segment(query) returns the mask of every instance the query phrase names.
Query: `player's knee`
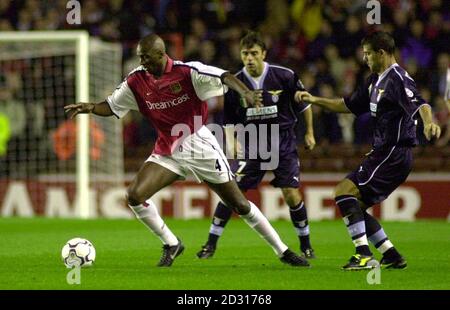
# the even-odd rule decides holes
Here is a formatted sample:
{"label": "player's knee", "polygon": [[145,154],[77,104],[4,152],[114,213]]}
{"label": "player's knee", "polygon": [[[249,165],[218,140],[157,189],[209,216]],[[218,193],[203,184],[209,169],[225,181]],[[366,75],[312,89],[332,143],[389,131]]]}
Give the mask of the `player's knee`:
{"label": "player's knee", "polygon": [[128,187],[127,192],[127,198],[128,204],[132,206],[136,206],[141,204],[144,203],[147,198],[147,197],[143,196],[145,195],[135,186],[132,185]]}
{"label": "player's knee", "polygon": [[349,187],[345,181],[346,180],[339,182],[335,189],[334,190],[334,198],[344,195],[351,195],[351,192]]}
{"label": "player's knee", "polygon": [[287,204],[290,208],[295,208],[300,202],[302,200],[297,197],[292,195],[290,196],[285,197],[285,200]]}
{"label": "player's knee", "polygon": [[244,199],[240,199],[233,204],[233,210],[240,215],[244,215],[249,213],[251,208],[249,203],[248,200]]}
{"label": "player's knee", "polygon": [[351,181],[347,179],[342,180],[344,181],[339,182],[337,186],[335,188],[334,196],[335,198],[343,195],[349,195],[357,197],[359,199],[360,196],[359,191],[355,184]]}
{"label": "player's knee", "polygon": [[344,195],[348,194],[347,193],[345,189],[341,184],[340,182],[335,188],[334,193],[334,198]]}
{"label": "player's knee", "polygon": [[295,207],[301,202],[302,198],[302,197],[298,190],[296,189],[292,189],[288,188],[290,189],[282,189],[284,199],[287,204],[290,208],[294,208]]}

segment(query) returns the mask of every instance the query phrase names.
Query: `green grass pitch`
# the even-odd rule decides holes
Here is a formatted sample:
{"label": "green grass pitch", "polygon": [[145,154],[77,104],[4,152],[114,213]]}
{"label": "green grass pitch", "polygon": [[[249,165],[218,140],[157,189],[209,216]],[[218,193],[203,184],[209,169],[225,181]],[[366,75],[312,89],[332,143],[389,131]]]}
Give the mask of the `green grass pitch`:
{"label": "green grass pitch", "polygon": [[[345,272],[339,269],[354,251],[342,221],[311,222],[312,243],[318,258],[311,261],[312,268],[296,268],[280,263],[268,245],[240,219],[233,219],[225,231],[214,258],[209,260],[198,260],[195,254],[205,241],[210,224],[209,220],[191,220],[187,221],[168,219],[167,224],[183,241],[186,247],[185,251],[170,268],[159,268],[155,266],[161,254],[161,242],[137,220],[69,220],[36,218],[32,219],[0,218],[0,289],[154,289],[171,290],[209,289],[220,290],[234,289],[243,290],[273,289],[289,290],[330,289],[450,289],[450,223],[442,221],[419,221],[414,223],[394,222],[384,223],[384,227],[393,242],[407,259],[409,267],[405,270],[381,270],[380,284],[367,284],[367,272]],[[94,267],[81,270],[81,285],[69,285],[66,281],[67,271],[61,260],[60,251],[66,241],[79,235],[93,242],[98,254]],[[274,221],[273,225],[290,248],[298,252],[298,240],[289,221]],[[378,259],[379,254],[374,250]]]}

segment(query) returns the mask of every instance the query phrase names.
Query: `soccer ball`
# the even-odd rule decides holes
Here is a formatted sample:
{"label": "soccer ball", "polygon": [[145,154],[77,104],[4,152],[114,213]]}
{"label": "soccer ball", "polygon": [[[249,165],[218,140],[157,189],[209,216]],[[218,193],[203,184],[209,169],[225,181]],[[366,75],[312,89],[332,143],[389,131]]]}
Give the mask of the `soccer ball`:
{"label": "soccer ball", "polygon": [[82,238],[73,238],[66,243],[62,249],[61,253],[62,257],[64,263],[67,268],[80,267],[84,267],[91,266],[94,261],[96,256],[96,252],[94,247],[92,243],[86,239]]}

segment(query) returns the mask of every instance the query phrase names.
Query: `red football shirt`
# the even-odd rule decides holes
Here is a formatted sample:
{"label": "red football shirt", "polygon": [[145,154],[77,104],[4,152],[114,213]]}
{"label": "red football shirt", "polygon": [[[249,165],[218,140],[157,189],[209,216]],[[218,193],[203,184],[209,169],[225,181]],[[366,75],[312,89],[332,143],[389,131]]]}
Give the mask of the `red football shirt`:
{"label": "red football shirt", "polygon": [[207,118],[207,105],[205,101],[210,98],[222,95],[227,91],[226,86],[222,84],[220,76],[227,71],[214,67],[205,65],[199,62],[188,62],[174,61],[168,57],[167,65],[162,76],[157,79],[142,66],[136,67],[107,99],[111,109],[118,118],[125,116],[129,110],[138,110],[150,121],[157,131],[158,136],[153,153],[163,155],[170,155],[173,143],[179,138],[180,134],[172,135],[172,128],[178,124],[184,124],[188,126],[191,134],[196,132],[200,128],[194,128],[194,116],[201,116],[203,126]]}

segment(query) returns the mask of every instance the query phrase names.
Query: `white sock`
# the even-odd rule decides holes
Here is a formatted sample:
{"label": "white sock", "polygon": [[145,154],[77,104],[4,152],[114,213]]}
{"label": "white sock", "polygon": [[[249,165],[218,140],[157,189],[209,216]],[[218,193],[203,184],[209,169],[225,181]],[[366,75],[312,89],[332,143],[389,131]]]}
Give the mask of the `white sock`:
{"label": "white sock", "polygon": [[389,239],[385,240],[377,249],[381,254],[384,254],[388,249],[389,251],[389,249],[394,247],[392,243]]}
{"label": "white sock", "polygon": [[224,229],[225,228],[214,224],[211,224],[210,228],[209,233],[212,234],[219,236],[221,236],[223,233]]}
{"label": "white sock", "polygon": [[368,236],[364,235],[356,239],[352,240],[353,244],[354,244],[355,248],[361,246],[368,246],[368,242],[367,237]]}
{"label": "white sock", "polygon": [[288,248],[281,240],[278,234],[275,230],[271,225],[267,219],[261,212],[253,203],[249,201],[251,209],[249,213],[245,215],[240,215],[241,218],[264,239],[268,242],[276,254],[280,257]]}
{"label": "white sock", "polygon": [[171,246],[178,244],[178,240],[164,222],[158,213],[157,209],[153,202],[149,199],[143,204],[136,206],[129,206],[135,214],[138,219],[153,232],[159,237],[163,244],[167,244]]}

